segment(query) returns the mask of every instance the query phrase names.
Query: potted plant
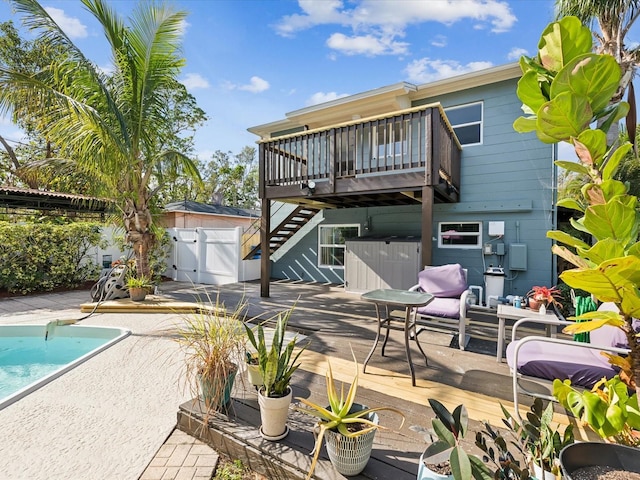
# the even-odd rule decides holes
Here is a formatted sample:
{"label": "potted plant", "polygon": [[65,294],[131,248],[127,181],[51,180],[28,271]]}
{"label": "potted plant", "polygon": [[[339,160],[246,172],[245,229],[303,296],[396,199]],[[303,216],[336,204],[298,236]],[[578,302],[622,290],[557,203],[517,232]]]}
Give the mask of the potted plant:
{"label": "potted plant", "polygon": [[401,428],[404,421],[404,413],[392,407],[383,407],[369,408],[355,402],[359,375],[359,368],[355,356],[352,351],[355,367],[355,373],[346,397],[342,387],[339,394],[334,381],[330,362],[326,375],[326,382],[328,405],[324,407],[304,398],[296,397],[299,401],[307,407],[296,407],[296,410],[318,418],[317,433],[314,450],[314,456],[306,479],[310,479],[317,463],[323,441],[326,437],[327,451],[331,462],[339,473],[350,476],[359,474],[365,467],[370,457],[376,430],[381,427],[378,422],[377,411],[386,410],[395,412],[402,416]]}
{"label": "potted plant", "polygon": [[432,421],[433,433],[429,438],[432,442],[420,457],[418,480],[435,480],[439,479],[468,480],[472,478],[491,480],[493,477],[487,465],[478,457],[467,453],[461,443],[468,430],[468,414],[464,405],[458,405],[452,413],[441,403],[434,399],[428,399],[429,403],[435,415]]}
{"label": "potted plant", "polygon": [[527,461],[531,464],[534,475],[538,480],[554,480],[562,475],[559,461],[560,453],[564,447],[574,443],[573,426],[569,424],[562,433],[552,426],[553,413],[553,403],[549,402],[544,410],[542,399],[536,397],[526,417],[521,424],[501,405],[504,416],[503,422],[510,430],[522,447],[522,451],[527,452]]}
{"label": "potted plant", "polygon": [[282,439],[287,435],[289,430],[287,424],[288,411],[292,396],[292,391],[290,385],[291,377],[299,366],[298,359],[306,345],[293,354],[297,340],[297,334],[286,345],[284,339],[289,319],[294,307],[277,315],[273,338],[270,345],[266,345],[264,329],[262,324],[257,325],[257,338],[250,326],[245,324],[246,335],[257,354],[259,369],[262,376],[263,386],[258,389],[258,400],[261,416],[260,434],[267,440],[273,441]]}
{"label": "potted plant", "polygon": [[153,285],[150,279],[144,276],[129,276],[126,281],[126,285],[129,291],[129,295],[132,301],[144,301],[149,290]]}
{"label": "potted plant", "polygon": [[259,358],[257,352],[251,352],[247,351],[245,354],[245,363],[247,370],[248,379],[251,384],[257,389],[258,389],[264,385],[263,377],[260,371]]}
{"label": "potted plant", "polygon": [[554,304],[561,306],[559,300],[561,297],[561,291],[555,287],[549,288],[545,286],[535,286],[525,295],[528,299],[531,310],[535,311],[539,311],[542,305],[546,309],[549,305]]}
{"label": "potted plant", "polygon": [[177,339],[185,354],[186,370],[185,379],[187,384],[196,397],[201,398],[208,412],[217,410],[229,403],[230,395],[238,368],[237,362],[241,359],[245,350],[246,338],[243,326],[245,318],[246,303],[242,302],[233,310],[228,310],[219,298],[207,309],[201,309],[199,313],[189,315],[176,327]]}
{"label": "potted plant", "polygon": [[[569,318],[578,322],[564,329],[569,334],[589,331],[608,324],[624,331],[630,350],[629,358],[637,395],[640,388],[640,351],[632,320],[640,311],[640,245],[638,241],[640,218],[637,213],[638,199],[629,193],[629,185],[615,178],[621,160],[632,151],[633,145],[614,136],[609,145],[607,137],[610,128],[629,113],[630,105],[615,95],[624,82],[619,64],[612,55],[592,53],[593,33],[575,17],[570,16],[548,25],[543,32],[538,45],[538,53],[534,58],[522,57],[520,62],[523,72],[517,91],[526,116],[518,118],[513,126],[519,132],[535,132],[540,140],[546,143],[568,142],[574,146],[578,161],[556,161],[557,165],[585,179],[579,198],[563,198],[556,204],[576,211],[579,217],[570,222],[579,233],[575,235],[560,231],[550,231],[546,235],[557,243],[552,251],[575,267],[563,272],[559,277],[572,288],[584,290],[601,302],[613,302],[618,311],[597,311]],[[579,237],[585,233],[591,240],[585,241]],[[609,445],[603,443],[603,453]],[[575,397],[573,391],[567,398]]]}

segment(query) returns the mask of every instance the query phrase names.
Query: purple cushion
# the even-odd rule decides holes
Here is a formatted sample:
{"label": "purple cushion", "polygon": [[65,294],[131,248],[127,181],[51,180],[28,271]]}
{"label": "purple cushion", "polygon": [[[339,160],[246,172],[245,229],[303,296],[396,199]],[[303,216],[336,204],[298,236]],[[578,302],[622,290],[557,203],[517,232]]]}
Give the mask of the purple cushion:
{"label": "purple cushion", "polygon": [[[562,380],[569,379],[573,385],[578,385],[586,388],[590,388],[603,377],[611,378],[618,373],[608,362],[607,358],[599,353],[601,351],[570,345],[564,345],[541,341],[531,341],[524,344],[518,352],[518,371],[522,374],[550,380],[558,379]],[[511,342],[507,347],[507,362],[512,370],[514,366],[514,352],[517,342]]]}
{"label": "purple cushion", "polygon": [[459,297],[468,288],[463,269],[460,264],[450,264],[446,265],[426,268],[418,273],[418,282],[421,289],[437,297],[446,297],[450,298]]}
{"label": "purple cushion", "polygon": [[424,315],[442,317],[455,319],[459,319],[460,315],[460,299],[454,298],[441,298],[435,297],[428,305],[418,308],[418,313]]}

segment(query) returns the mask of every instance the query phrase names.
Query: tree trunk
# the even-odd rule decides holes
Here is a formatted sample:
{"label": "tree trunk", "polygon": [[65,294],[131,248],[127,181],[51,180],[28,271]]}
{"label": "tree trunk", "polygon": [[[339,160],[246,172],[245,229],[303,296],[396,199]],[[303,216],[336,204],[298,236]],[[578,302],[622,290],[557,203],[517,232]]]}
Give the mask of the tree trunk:
{"label": "tree trunk", "polygon": [[639,399],[640,397],[640,345],[633,326],[633,318],[629,316],[625,315],[626,331],[625,331],[627,339],[631,352],[630,351],[632,370],[633,379],[635,382],[635,389]]}
{"label": "tree trunk", "polygon": [[131,246],[134,252],[136,263],[136,273],[137,277],[143,277],[151,278],[152,274],[149,261],[149,252],[153,246],[154,238],[150,231],[151,221],[151,215],[147,207],[138,208],[131,202],[128,206],[130,209],[123,214],[126,233],[126,240]]}

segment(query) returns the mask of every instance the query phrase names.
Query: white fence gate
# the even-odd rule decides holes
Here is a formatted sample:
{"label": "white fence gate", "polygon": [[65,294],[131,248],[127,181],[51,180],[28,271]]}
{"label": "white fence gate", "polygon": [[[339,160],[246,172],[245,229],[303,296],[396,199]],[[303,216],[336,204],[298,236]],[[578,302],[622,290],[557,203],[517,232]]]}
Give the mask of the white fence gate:
{"label": "white fence gate", "polygon": [[173,271],[172,278],[177,281],[186,281],[194,283],[219,285],[257,279],[260,278],[260,260],[241,260],[241,247],[242,227],[231,228],[170,228],[168,232],[173,241],[172,266],[169,272]]}

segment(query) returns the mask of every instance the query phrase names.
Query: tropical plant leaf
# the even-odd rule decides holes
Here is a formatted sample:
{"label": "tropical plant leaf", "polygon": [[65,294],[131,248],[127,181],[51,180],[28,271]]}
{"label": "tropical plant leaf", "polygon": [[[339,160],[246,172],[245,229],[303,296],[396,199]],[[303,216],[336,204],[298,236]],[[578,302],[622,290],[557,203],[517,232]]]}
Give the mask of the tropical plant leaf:
{"label": "tropical plant leaf", "polygon": [[450,455],[450,465],[455,479],[468,479],[472,478],[472,474],[471,463],[469,457],[465,451],[459,446],[456,446],[452,451]]}
{"label": "tropical plant leaf", "polygon": [[518,96],[534,113],[544,104],[550,99],[543,95],[539,85],[539,75],[535,70],[530,70],[523,75],[518,82],[517,89]]}
{"label": "tropical plant leaf", "polygon": [[536,126],[537,120],[535,117],[519,117],[514,121],[513,126],[514,130],[520,133],[526,133],[531,132],[536,130]]}
{"label": "tropical plant leaf", "polygon": [[[620,67],[612,56],[588,53],[578,56],[569,61],[556,75],[551,86],[551,100],[561,95],[568,95],[580,98],[586,98],[592,112],[598,112],[607,107],[612,96],[617,90],[621,74]],[[581,128],[576,137],[585,129]]]}
{"label": "tropical plant leaf", "polygon": [[590,169],[579,163],[572,161],[567,161],[559,160],[554,162],[557,166],[566,170],[578,173],[582,175],[590,175]]}
{"label": "tropical plant leaf", "polygon": [[586,165],[599,167],[603,158],[607,151],[607,143],[606,134],[600,130],[587,129],[581,133],[573,142],[577,154],[581,162]]}
{"label": "tropical plant leaf", "polygon": [[582,240],[562,231],[548,231],[546,236],[556,241],[572,247],[585,248],[589,248],[589,244],[588,244]]}
{"label": "tropical plant leaf", "polygon": [[538,45],[540,63],[548,70],[556,72],[560,71],[567,62],[580,55],[591,52],[593,43],[591,31],[586,27],[575,17],[567,16],[556,22],[549,24],[542,32]]}
{"label": "tropical plant leaf", "polygon": [[588,125],[592,118],[592,110],[587,97],[578,97],[568,92],[564,92],[554,97],[548,102],[538,111],[536,127],[537,127],[538,138],[545,143],[554,143],[560,141],[569,141],[571,137],[577,137],[584,129]]}

